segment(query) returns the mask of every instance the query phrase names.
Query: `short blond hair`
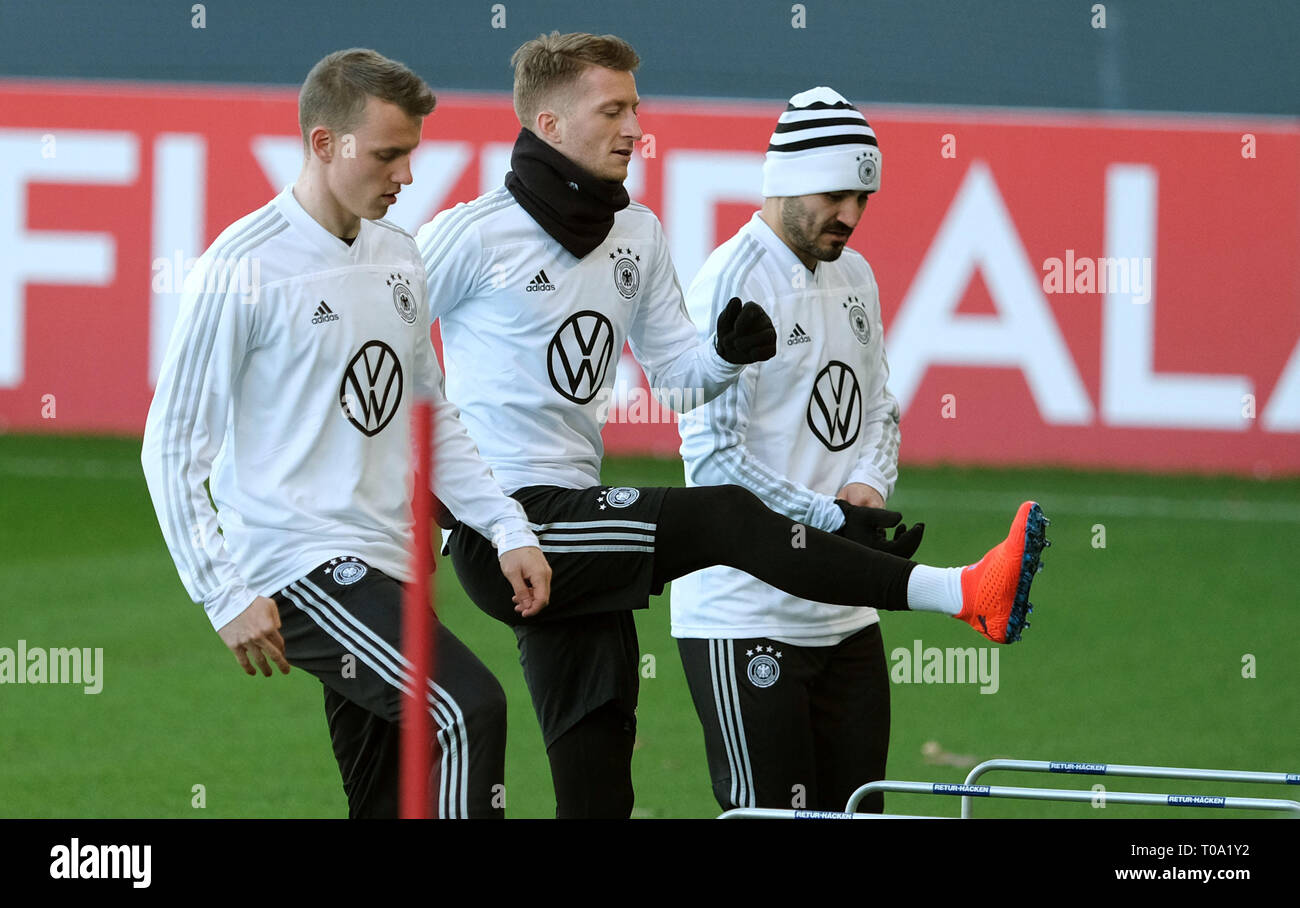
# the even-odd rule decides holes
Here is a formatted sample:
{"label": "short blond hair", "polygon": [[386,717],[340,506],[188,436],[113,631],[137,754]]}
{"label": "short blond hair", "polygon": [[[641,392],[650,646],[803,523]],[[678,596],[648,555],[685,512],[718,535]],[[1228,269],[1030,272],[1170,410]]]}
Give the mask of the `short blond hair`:
{"label": "short blond hair", "polygon": [[398,105],[408,116],[424,118],[436,107],[436,96],[426,83],[406,66],[371,49],[353,48],[331,53],[315,64],[304,81],[299,96],[299,120],[304,146],[308,144],[311,130],[320,124],[341,133],[355,128],[365,108],[367,96]]}
{"label": "short blond hair", "polygon": [[510,59],[515,72],[513,95],[514,108],[522,126],[529,128],[551,94],[575,82],[589,66],[598,66],[621,72],[635,72],[639,65],[639,56],[627,42],[613,35],[594,35],[586,33],[561,34],[555,30],[549,35],[542,35],[525,43],[516,50]]}

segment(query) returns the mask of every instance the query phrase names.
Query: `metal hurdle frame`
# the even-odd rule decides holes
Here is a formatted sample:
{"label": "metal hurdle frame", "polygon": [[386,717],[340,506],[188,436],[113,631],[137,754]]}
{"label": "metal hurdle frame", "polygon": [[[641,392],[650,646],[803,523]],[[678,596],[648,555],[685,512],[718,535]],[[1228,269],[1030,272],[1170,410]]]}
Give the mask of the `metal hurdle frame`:
{"label": "metal hurdle frame", "polygon": [[[1083,803],[1094,801],[1098,794],[1090,790],[1047,789],[980,785],[973,782],[987,772],[998,770],[1064,773],[1078,775],[1101,775],[1207,781],[1300,785],[1300,774],[1093,763],[995,759],[986,761],[973,768],[964,784],[880,780],[860,786],[850,797],[843,812],[762,808],[739,808],[725,811],[718,819],[943,819],[939,817],[890,814],[864,814],[855,812],[864,797],[876,791],[961,796],[961,819],[971,819],[971,797],[998,797]],[[1104,794],[1105,800],[1116,804],[1225,809],[1281,811],[1300,817],[1300,802],[1283,799],[1109,791]]]}
{"label": "metal hurdle frame", "polygon": [[[1011,787],[882,780],[866,784],[855,791],[848,801],[844,812],[755,808],[739,808],[723,812],[718,819],[943,819],[942,817],[855,813],[857,806],[866,795],[876,791],[961,796],[998,797],[1075,802],[1090,802],[1097,796],[1092,791]],[[1105,796],[1107,801],[1118,804],[1284,811],[1300,817],[1300,803],[1292,800],[1108,791]]]}
{"label": "metal hurdle frame", "polygon": [[[1176,779],[1182,780],[1300,785],[1300,773],[1267,772],[1097,763],[1077,761],[1038,761],[1011,759],[991,759],[974,766],[965,781],[966,785],[975,786],[976,780],[990,771],[1023,771],[1067,774]],[[971,794],[962,797],[961,817],[965,819],[972,816]],[[1200,804],[1172,803],[1167,806],[1205,806],[1232,807],[1227,804]],[[1116,801],[1116,803],[1153,803],[1148,801],[1134,802]],[[1112,800],[1110,791],[1105,794],[1106,800]],[[1166,797],[1199,797],[1200,796],[1170,796]]]}
{"label": "metal hurdle frame", "polygon": [[[1091,802],[1097,795],[1089,790],[1042,789],[962,784],[891,781],[885,780],[864,784],[851,795],[845,809],[846,814],[855,810],[864,796],[876,791],[883,791],[929,794],[987,797],[998,797],[1075,802]],[[1252,798],[1106,791],[1105,801],[1118,804],[1285,811],[1300,817],[1300,802],[1288,800]]]}
{"label": "metal hurdle frame", "polygon": [[879,814],[793,809],[761,808],[733,808],[719,815],[716,819],[833,819],[838,820],[901,819],[945,819],[941,817],[891,814]]}

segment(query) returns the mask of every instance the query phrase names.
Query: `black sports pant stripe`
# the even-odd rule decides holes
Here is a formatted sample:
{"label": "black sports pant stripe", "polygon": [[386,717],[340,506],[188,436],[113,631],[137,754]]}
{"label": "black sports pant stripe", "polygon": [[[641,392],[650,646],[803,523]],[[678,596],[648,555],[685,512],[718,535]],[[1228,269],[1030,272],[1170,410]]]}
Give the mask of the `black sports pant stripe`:
{"label": "black sports pant stripe", "polygon": [[[889,680],[879,625],[873,623],[832,647],[798,647],[767,638],[677,640],[692,697],[703,728],[712,788],[721,809],[749,807],[843,811],[851,792],[864,783],[884,778],[889,738]],[[883,812],[883,796],[877,793],[863,801],[863,812]]]}
{"label": "black sports pant stripe", "polygon": [[[402,584],[356,558],[344,557],[322,565],[276,594],[289,663],[313,673],[323,684],[326,716],[352,818],[397,817],[399,808],[400,722],[405,690],[414,682],[401,650]],[[437,746],[430,776],[431,815],[440,818],[503,817],[506,702],[500,684],[472,652],[435,618],[432,626],[436,677],[422,679],[421,689],[432,716]]]}

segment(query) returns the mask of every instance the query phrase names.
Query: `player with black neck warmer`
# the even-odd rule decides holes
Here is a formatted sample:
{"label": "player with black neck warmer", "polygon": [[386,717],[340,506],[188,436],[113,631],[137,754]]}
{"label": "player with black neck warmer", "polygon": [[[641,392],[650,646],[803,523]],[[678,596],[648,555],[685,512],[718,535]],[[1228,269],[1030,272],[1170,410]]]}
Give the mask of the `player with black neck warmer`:
{"label": "player with black neck warmer", "polygon": [[512,151],[511,168],[505,179],[506,188],[524,210],[552,237],[577,258],[583,258],[604,242],[615,222],[615,214],[628,206],[630,198],[622,181],[598,179],[527,130],[522,128]]}
{"label": "player with black neck warmer", "polygon": [[[514,106],[522,126],[505,186],[435,216],[417,235],[427,277],[431,316],[441,324],[447,393],[502,488],[522,504],[553,572],[550,603],[543,611],[520,604],[501,578],[491,542],[467,526],[453,527],[448,544],[460,583],[479,608],[512,627],[548,754],[560,817],[629,817],[633,804],[631,758],[635,737],[640,655],[633,615],[672,580],[710,565],[730,565],[801,598],[840,605],[943,610],[949,604],[910,599],[908,578],[918,566],[900,555],[915,539],[887,539],[881,531],[901,520],[896,512],[850,507],[841,536],[815,529],[766,508],[752,492],[738,486],[679,488],[611,487],[601,484],[602,436],[621,352],[627,343],[660,399],[680,411],[711,405],[747,368],[776,354],[776,332],[761,300],[720,299],[708,329],[698,331],[690,320],[660,222],[646,205],[629,200],[623,184],[638,139],[635,50],[614,35],[550,34],[525,43],[515,54]],[[1025,549],[1022,529],[985,559],[1005,571],[976,570],[970,598],[1005,641]],[[940,584],[939,599],[953,591]]]}

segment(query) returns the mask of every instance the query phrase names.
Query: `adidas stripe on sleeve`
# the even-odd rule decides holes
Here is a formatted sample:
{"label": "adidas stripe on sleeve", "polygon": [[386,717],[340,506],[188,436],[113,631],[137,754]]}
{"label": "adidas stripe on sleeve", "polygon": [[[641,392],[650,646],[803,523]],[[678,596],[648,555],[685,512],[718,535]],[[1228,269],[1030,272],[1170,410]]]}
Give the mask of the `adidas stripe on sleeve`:
{"label": "adidas stripe on sleeve", "polygon": [[266,209],[236,228],[203,255],[187,279],[180,301],[179,313],[160,372],[157,389],[147,417],[142,453],[142,466],[163,534],[191,600],[201,602],[214,628],[219,629],[246,609],[257,597],[229,557],[205,484],[213,461],[224,440],[233,379],[241,367],[258,307],[243,304],[237,284],[238,267],[231,267],[251,250],[290,225],[275,209]]}
{"label": "adidas stripe on sleeve", "polygon": [[430,322],[435,322],[471,293],[481,269],[483,246],[475,225],[487,210],[487,200],[495,198],[499,193],[493,193],[469,203],[462,203],[440,212],[417,232],[416,241],[425,270]]}

